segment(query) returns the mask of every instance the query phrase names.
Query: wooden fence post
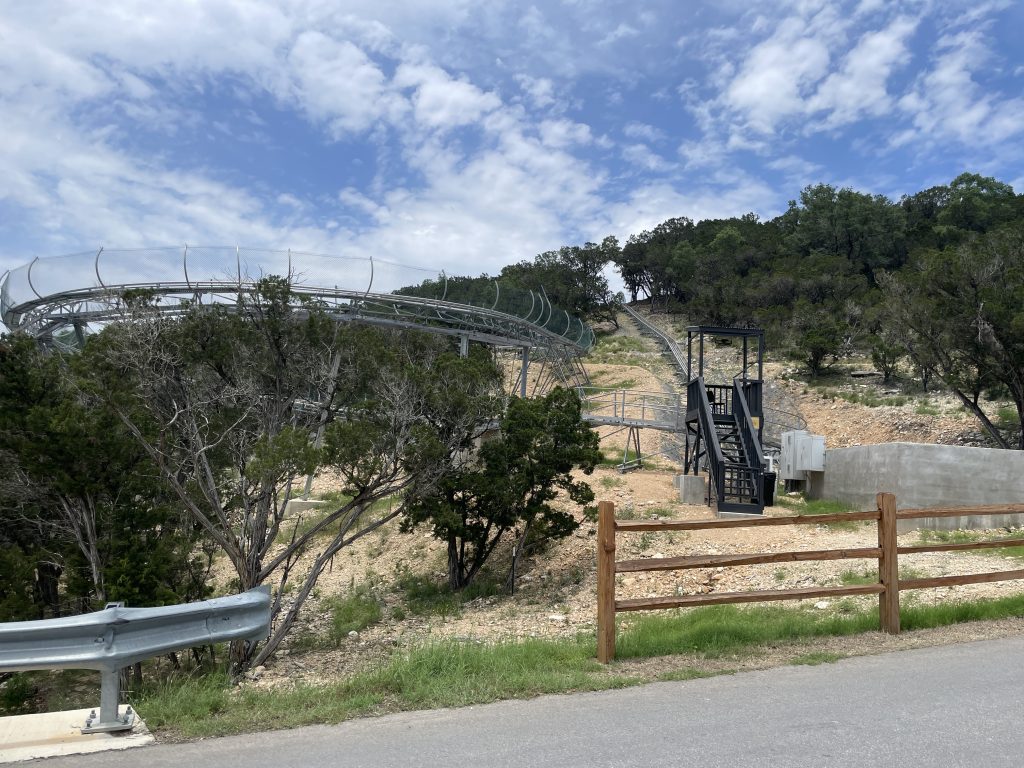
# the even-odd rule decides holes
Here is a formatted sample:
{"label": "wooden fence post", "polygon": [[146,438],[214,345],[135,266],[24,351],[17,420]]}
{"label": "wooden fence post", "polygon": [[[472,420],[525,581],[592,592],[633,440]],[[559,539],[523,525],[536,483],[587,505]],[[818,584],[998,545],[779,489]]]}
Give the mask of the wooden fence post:
{"label": "wooden fence post", "polygon": [[896,497],[890,493],[878,493],[876,497],[877,508],[880,514],[878,525],[878,543],[881,554],[878,561],[879,578],[884,590],[879,595],[880,630],[893,634],[900,634],[899,585],[899,573],[897,543]]}
{"label": "wooden fence post", "polygon": [[603,501],[599,503],[597,556],[597,600],[597,657],[599,662],[608,663],[614,658],[615,644],[615,531],[614,503]]}

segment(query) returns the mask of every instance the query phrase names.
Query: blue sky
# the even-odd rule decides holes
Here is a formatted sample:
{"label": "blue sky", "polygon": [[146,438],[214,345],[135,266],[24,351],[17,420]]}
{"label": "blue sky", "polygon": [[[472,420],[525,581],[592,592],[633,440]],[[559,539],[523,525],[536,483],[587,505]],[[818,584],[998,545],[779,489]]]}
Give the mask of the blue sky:
{"label": "blue sky", "polygon": [[1024,188],[1024,8],[1020,2],[936,1],[640,2],[573,0],[558,2],[250,0],[193,2],[0,0],[0,271],[42,256],[108,247],[195,244],[286,248],[395,261],[463,274],[496,273],[503,265],[567,244],[631,234],[673,217],[775,216],[809,183],[824,182],[899,198],[971,170]]}

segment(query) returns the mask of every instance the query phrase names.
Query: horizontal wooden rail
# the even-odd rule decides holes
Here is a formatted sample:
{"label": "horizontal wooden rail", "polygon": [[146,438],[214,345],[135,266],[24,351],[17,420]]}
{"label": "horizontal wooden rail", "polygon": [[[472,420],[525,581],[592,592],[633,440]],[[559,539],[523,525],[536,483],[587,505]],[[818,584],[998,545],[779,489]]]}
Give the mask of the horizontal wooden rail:
{"label": "horizontal wooden rail", "polygon": [[761,564],[808,561],[877,558],[881,555],[881,550],[877,547],[840,550],[794,551],[759,554],[729,554],[636,559],[616,562],[615,567],[616,573],[642,572]]}
{"label": "horizontal wooden rail", "polygon": [[985,516],[1015,514],[1024,513],[1024,503],[1014,505],[994,505],[946,507],[938,509],[905,509],[897,511],[897,519],[940,518],[962,516]]}
{"label": "horizontal wooden rail", "polygon": [[[881,630],[895,634],[900,632],[899,593],[903,590],[1024,579],[1024,569],[973,574],[910,579],[899,579],[898,556],[935,552],[980,550],[1024,545],[1024,538],[906,546],[897,546],[896,520],[932,517],[974,516],[1024,513],[1024,505],[1011,505],[897,510],[895,496],[887,493],[878,493],[876,510],[825,515],[681,521],[677,520],[614,520],[614,507],[609,501],[599,504],[598,545],[598,659],[605,664],[614,657],[616,612],[679,608],[711,605],[878,594]],[[681,595],[615,600],[615,574],[739,566],[787,562],[838,560],[843,559],[878,559],[878,583],[862,585]],[[852,521],[876,521],[878,546],[832,550],[791,551],[767,553],[736,553],[635,559],[615,562],[616,533],[689,531],[835,523]]]}
{"label": "horizontal wooden rail", "polygon": [[990,572],[976,574],[956,575],[911,579],[899,580],[899,586],[900,590],[947,586],[954,586],[978,583],[986,583],[1010,580],[1024,579],[1024,569]]}
{"label": "horizontal wooden rail", "polygon": [[872,511],[815,515],[805,515],[761,518],[753,519],[725,519],[688,521],[670,520],[615,520],[615,530],[623,532],[639,532],[650,531],[657,532],[707,530],[737,528],[765,527],[795,525],[813,525],[831,523],[859,521],[878,521],[879,511]]}
{"label": "horizontal wooden rail", "polygon": [[721,604],[732,604],[781,600],[808,599],[870,594],[878,594],[885,589],[879,584],[868,584],[842,587],[820,587],[785,590],[765,590],[745,592],[732,592],[619,600],[615,602],[616,611],[633,611],[690,607]]}
{"label": "horizontal wooden rail", "polygon": [[897,548],[898,554],[913,554],[951,551],[964,551],[980,549],[998,548],[1024,546],[1024,538],[1014,539],[994,540],[927,545],[902,546]]}

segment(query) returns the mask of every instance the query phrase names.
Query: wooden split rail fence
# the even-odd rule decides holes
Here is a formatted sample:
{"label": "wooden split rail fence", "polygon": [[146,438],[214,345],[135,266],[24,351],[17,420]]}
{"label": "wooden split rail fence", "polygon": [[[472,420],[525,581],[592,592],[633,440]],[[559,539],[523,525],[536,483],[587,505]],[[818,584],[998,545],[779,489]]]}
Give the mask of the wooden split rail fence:
{"label": "wooden split rail fence", "polygon": [[[900,632],[899,592],[903,590],[1024,579],[1024,569],[973,574],[907,579],[899,579],[899,555],[1019,546],[1024,546],[1024,538],[989,541],[903,546],[897,545],[897,520],[962,516],[985,516],[1024,513],[1024,505],[1009,505],[897,510],[895,495],[881,492],[876,498],[877,508],[871,511],[799,516],[684,521],[662,520],[615,520],[612,502],[600,502],[597,553],[598,575],[598,604],[597,653],[599,662],[606,663],[614,658],[616,613],[713,605],[873,594],[879,595],[880,630],[895,634]],[[878,559],[878,583],[859,585],[715,593],[615,600],[615,574],[805,561],[839,560],[844,559]],[[616,537],[618,533],[687,531],[796,525],[812,525],[873,520],[877,528],[877,546],[847,549],[743,554],[717,554],[615,561]]]}

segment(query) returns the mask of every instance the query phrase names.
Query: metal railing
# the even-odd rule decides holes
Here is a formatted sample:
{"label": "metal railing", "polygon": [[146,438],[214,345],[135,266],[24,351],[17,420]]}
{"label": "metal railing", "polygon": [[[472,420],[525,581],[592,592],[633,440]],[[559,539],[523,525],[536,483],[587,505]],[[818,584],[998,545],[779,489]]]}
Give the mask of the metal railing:
{"label": "metal railing", "polygon": [[576,389],[582,403],[584,419],[591,423],[613,425],[646,427],[676,432],[684,429],[685,422],[680,395],[636,390],[610,389],[583,385]]}
{"label": "metal railing", "polygon": [[683,377],[684,381],[690,378],[686,358],[678,344],[673,338],[627,305],[623,305],[623,310],[645,331],[658,338],[661,343],[665,346]]}
{"label": "metal railing", "polygon": [[725,465],[725,460],[714,423],[712,407],[708,397],[708,392],[703,377],[698,377],[689,382],[687,390],[687,403],[695,405],[697,413],[701,436],[705,442],[706,462],[709,473],[709,482],[714,489],[716,498],[720,501],[724,499],[726,478]]}
{"label": "metal railing", "polygon": [[749,476],[751,500],[763,509],[764,494],[763,487],[763,471],[765,460],[756,429],[753,424],[747,398],[755,393],[760,394],[760,387],[751,386],[738,378],[734,383],[733,401],[735,405],[735,415],[738,431],[747,462],[745,469]]}
{"label": "metal railing", "polygon": [[94,712],[82,729],[83,733],[129,730],[135,719],[130,707],[123,713],[119,712],[120,670],[137,662],[175,650],[234,640],[259,641],[270,634],[270,587],[261,587],[242,594],[186,604],[152,608],[126,608],[116,602],[95,613],[46,620],[0,623],[0,671],[24,671],[54,669],[87,669],[101,671],[101,703],[98,719]]}

